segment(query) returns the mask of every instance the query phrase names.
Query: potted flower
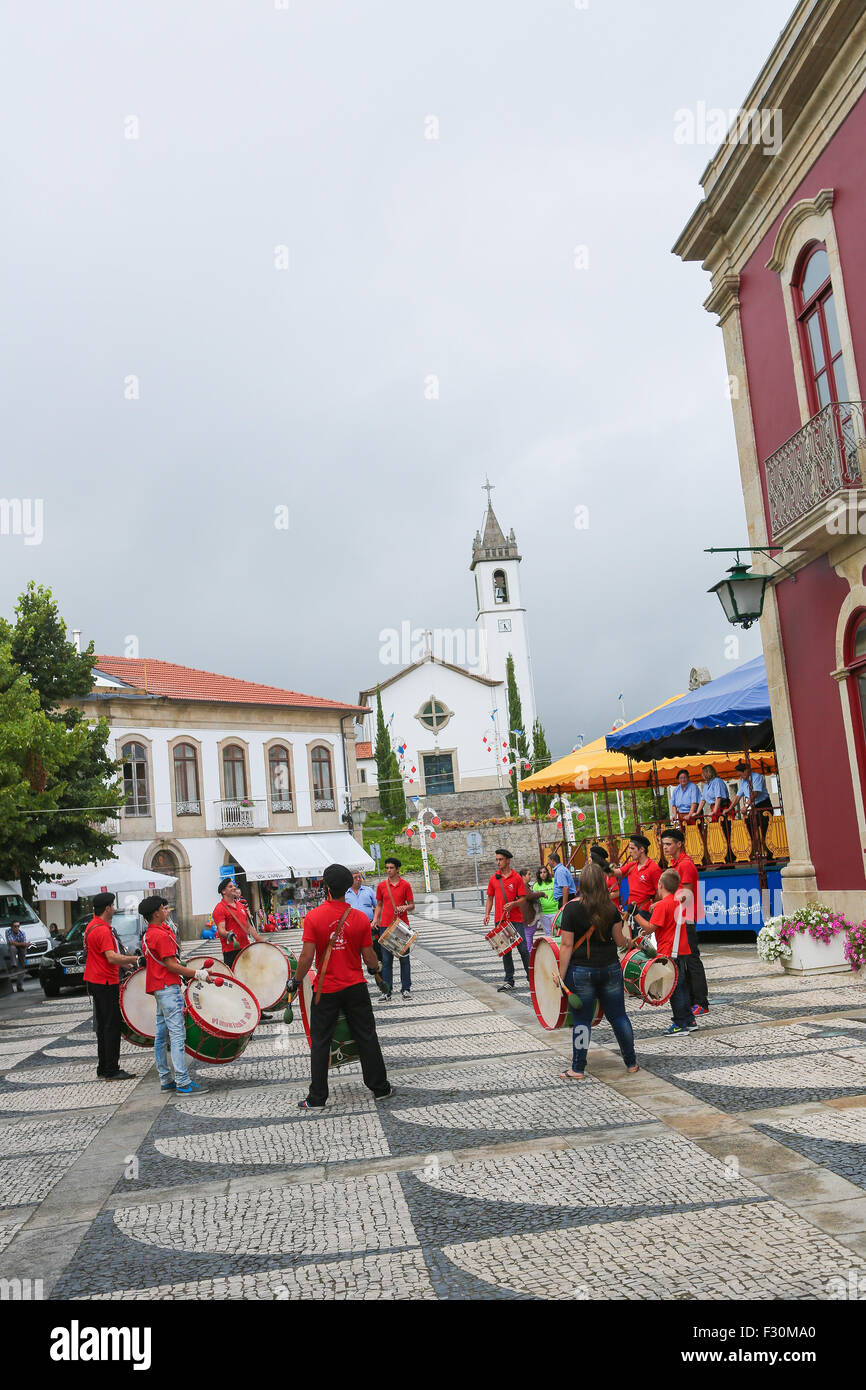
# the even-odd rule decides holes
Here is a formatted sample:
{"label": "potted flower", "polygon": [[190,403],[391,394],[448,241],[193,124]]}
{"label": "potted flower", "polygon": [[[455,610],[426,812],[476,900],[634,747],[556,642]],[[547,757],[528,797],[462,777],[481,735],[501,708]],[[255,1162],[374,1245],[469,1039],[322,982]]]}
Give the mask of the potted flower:
{"label": "potted flower", "polygon": [[853,971],[858,972],[866,963],[866,921],[849,928],[844,948],[844,954]]}
{"label": "potted flower", "polygon": [[766,963],[773,963],[780,959],[791,958],[791,947],[788,941],[782,938],[779,928],[779,923],[785,919],[779,918],[769,919],[757,935],[756,948],[759,958]]}
{"label": "potted flower", "polygon": [[775,958],[780,959],[784,969],[790,973],[813,974],[845,971],[851,967],[846,955],[846,944],[852,925],[843,914],[820,904],[809,904],[800,910],[769,919],[759,937],[769,928],[790,948],[788,952],[781,951]]}

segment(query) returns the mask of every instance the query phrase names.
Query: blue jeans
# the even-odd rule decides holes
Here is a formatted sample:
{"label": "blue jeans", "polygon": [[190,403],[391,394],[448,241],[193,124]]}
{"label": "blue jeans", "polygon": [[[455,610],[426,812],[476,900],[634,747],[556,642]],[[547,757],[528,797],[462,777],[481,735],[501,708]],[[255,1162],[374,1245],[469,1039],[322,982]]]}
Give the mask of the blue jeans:
{"label": "blue jeans", "polygon": [[573,1048],[572,1071],[583,1073],[591,1034],[591,1023],[597,999],[601,1004],[604,1013],[614,1032],[626,1067],[634,1066],[636,1062],[633,1029],[626,1012],[622,971],[618,961],[606,966],[586,966],[580,963],[570,964],[566,977],[568,988],[581,997],[581,1007],[573,1016]]}
{"label": "blue jeans", "polygon": [[190,1085],[191,1079],[189,1075],[185,1049],[185,1024],[183,1012],[183,992],[179,986],[171,985],[155,992],[154,997],[157,1008],[155,1043],[155,1060],[161,1083],[165,1084],[173,1079],[167,1056],[167,1039],[170,1046],[171,1062],[177,1087],[181,1088]]}
{"label": "blue jeans", "polygon": [[[382,960],[382,976],[390,994],[393,982],[394,954],[390,951],[383,947],[381,952]],[[401,991],[405,992],[411,990],[411,977],[410,952],[408,951],[399,957],[401,986]]]}

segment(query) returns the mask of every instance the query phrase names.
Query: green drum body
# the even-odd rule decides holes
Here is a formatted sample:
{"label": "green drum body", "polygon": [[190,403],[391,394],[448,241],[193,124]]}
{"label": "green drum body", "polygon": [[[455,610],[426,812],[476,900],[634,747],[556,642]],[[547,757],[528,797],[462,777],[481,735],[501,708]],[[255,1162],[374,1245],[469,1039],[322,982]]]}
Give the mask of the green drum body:
{"label": "green drum body", "polygon": [[[330,1044],[329,1067],[334,1068],[359,1060],[357,1045],[350,1035],[349,1026],[345,1016],[341,1011]],[[309,1021],[311,1010],[317,1006],[313,1003],[314,985],[309,974],[303,980],[299,993],[302,1018],[308,1045],[312,1045]]]}
{"label": "green drum body", "polygon": [[220,987],[215,983],[202,983],[192,980],[187,988],[185,1017],[186,1031],[185,1052],[201,1061],[217,1064],[223,1064],[236,1060],[244,1051],[260,1020],[260,1008],[255,996],[249,988],[236,978],[218,977],[224,982]]}
{"label": "green drum body", "polygon": [[155,1039],[156,1021],[156,1005],[154,997],[145,992],[146,970],[143,966],[129,974],[120,985],[119,996],[119,1004],[121,1020],[121,1033],[129,1042],[138,1047],[153,1048]]}
{"label": "green drum body", "polygon": [[678,971],[675,963],[642,949],[635,948],[629,951],[621,960],[625,992],[632,997],[641,999],[645,1003],[654,1006],[662,1005],[669,1000],[676,986]]}

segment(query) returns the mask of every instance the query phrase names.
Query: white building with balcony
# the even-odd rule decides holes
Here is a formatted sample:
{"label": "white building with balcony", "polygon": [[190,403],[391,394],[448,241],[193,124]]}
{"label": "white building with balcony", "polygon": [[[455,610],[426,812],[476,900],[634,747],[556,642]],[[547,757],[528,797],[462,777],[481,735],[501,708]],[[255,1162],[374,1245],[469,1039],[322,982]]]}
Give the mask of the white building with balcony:
{"label": "white building with balcony", "polygon": [[318,877],[330,862],[370,871],[375,866],[347,825],[351,786],[355,782],[354,721],[365,713],[364,708],[155,660],[99,656],[94,671],[93,691],[80,705],[90,717],[108,719],[115,754],[123,769],[125,802],[116,825],[120,838],[116,857],[177,877],[175,917],[185,936],[198,933],[218,900],[217,886],[226,866],[233,869],[252,908],[271,906],[274,894]]}

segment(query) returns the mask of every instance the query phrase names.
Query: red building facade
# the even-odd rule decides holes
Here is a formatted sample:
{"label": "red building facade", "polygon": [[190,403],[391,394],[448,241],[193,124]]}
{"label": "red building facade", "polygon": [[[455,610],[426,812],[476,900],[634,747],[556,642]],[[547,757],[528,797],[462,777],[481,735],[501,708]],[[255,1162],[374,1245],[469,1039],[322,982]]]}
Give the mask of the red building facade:
{"label": "red building facade", "polygon": [[[774,557],[795,574],[793,579],[756,554],[753,567],[773,575],[761,619],[791,860],[782,877],[786,909],[817,899],[862,918],[866,885],[866,440],[862,383],[866,388],[866,14],[861,0],[801,0],[743,106],[758,114],[718,151],[701,180],[705,196],[673,249],[685,260],[700,260],[713,278],[706,308],[719,316],[726,353],[750,543],[782,547]],[[771,150],[761,139],[772,111],[783,133]]]}

